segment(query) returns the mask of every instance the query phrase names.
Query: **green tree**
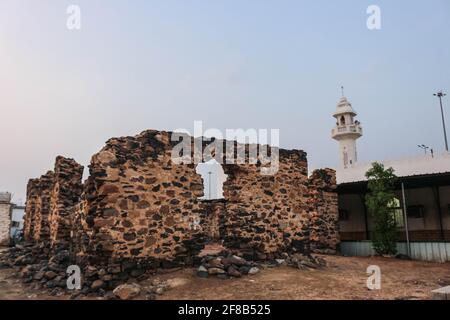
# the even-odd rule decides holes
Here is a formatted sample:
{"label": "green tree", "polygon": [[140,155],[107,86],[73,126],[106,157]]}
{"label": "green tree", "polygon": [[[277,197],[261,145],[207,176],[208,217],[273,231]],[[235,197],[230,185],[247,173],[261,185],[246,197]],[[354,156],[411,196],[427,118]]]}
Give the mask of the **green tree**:
{"label": "green tree", "polygon": [[392,203],[396,201],[394,190],[394,186],[397,179],[393,168],[385,169],[383,164],[375,162],[372,166],[366,173],[366,177],[368,180],[368,193],[366,196],[366,205],[370,214],[374,219],[375,226],[372,235],[373,247],[377,254],[381,255],[392,254],[396,254],[396,250],[397,224],[395,218],[395,214],[392,208]]}

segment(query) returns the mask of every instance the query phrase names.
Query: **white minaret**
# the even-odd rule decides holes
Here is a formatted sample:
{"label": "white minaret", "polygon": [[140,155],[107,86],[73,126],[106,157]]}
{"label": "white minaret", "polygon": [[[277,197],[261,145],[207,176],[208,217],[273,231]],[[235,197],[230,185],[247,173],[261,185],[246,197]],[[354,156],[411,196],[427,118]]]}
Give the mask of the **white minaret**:
{"label": "white minaret", "polygon": [[357,162],[357,157],[356,140],[362,136],[362,128],[359,122],[353,118],[358,114],[353,109],[351,104],[350,104],[345,96],[343,96],[337,105],[336,112],[332,115],[337,119],[336,127],[332,129],[332,138],[339,141],[340,165],[343,168],[349,168]]}

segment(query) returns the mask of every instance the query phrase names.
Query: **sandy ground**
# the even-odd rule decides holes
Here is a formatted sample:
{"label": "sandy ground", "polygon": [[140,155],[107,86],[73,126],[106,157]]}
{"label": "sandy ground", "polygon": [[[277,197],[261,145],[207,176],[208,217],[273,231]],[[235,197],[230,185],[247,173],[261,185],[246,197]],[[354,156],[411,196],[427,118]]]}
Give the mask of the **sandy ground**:
{"label": "sandy ground", "polygon": [[[320,270],[300,270],[289,267],[265,268],[259,274],[238,279],[222,280],[214,278],[202,279],[195,276],[193,269],[175,270],[156,275],[140,284],[143,288],[155,278],[168,281],[171,288],[157,299],[215,299],[219,300],[234,299],[267,299],[271,300],[282,299],[430,299],[431,291],[440,287],[450,285],[450,263],[443,264],[413,261],[407,261],[376,257],[371,258],[328,256],[323,256],[330,266]],[[68,296],[54,297],[35,290],[23,284],[14,277],[14,271],[10,269],[0,270],[0,299],[68,299]],[[381,290],[369,290],[366,286],[367,275],[366,270],[369,265],[378,265],[381,269]]]}

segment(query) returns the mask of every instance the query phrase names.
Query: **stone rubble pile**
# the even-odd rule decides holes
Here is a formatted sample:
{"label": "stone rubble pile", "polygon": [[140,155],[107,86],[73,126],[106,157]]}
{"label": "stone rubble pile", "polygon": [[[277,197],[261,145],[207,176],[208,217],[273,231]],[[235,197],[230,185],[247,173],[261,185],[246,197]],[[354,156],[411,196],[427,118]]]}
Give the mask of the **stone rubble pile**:
{"label": "stone rubble pile", "polygon": [[0,268],[15,268],[17,271],[17,275],[21,278],[24,283],[29,284],[35,289],[48,289],[51,295],[57,296],[62,295],[67,287],[66,281],[67,277],[66,271],[68,266],[71,264],[69,251],[62,250],[52,255],[50,259],[48,258],[50,249],[42,243],[38,244],[31,244],[17,245],[11,248],[0,257]]}
{"label": "stone rubble pile", "polygon": [[[15,268],[18,276],[22,279],[23,283],[28,284],[35,289],[48,290],[51,295],[60,296],[66,293],[71,294],[71,298],[82,298],[83,296],[96,297],[103,297],[106,299],[116,299],[127,300],[132,299],[142,293],[145,293],[145,299],[155,299],[156,295],[160,295],[169,289],[168,283],[155,278],[144,290],[137,282],[148,279],[148,274],[141,270],[139,271],[133,270],[130,275],[119,268],[98,269],[90,265],[82,271],[82,290],[69,290],[67,287],[67,268],[71,265],[70,254],[68,250],[60,250],[48,259],[49,249],[42,244],[24,244],[10,248],[0,256],[0,269],[5,268]],[[131,269],[134,266],[128,265]]]}
{"label": "stone rubble pile", "polygon": [[285,263],[286,265],[294,267],[302,270],[323,268],[327,266],[326,260],[320,257],[311,255],[307,255],[299,253],[295,253],[290,255],[284,254],[285,259],[279,261],[280,265],[281,264]]}
{"label": "stone rubble pile", "polygon": [[291,254],[283,252],[278,259],[265,260],[256,262],[247,260],[240,256],[227,253],[220,255],[208,255],[203,258],[199,267],[197,268],[196,275],[201,278],[216,277],[220,279],[226,279],[239,278],[246,275],[254,275],[260,272],[260,270],[267,267],[270,268],[280,266],[288,266],[300,269],[300,270],[317,269],[323,268],[327,266],[326,260],[320,257],[308,254],[292,253]]}
{"label": "stone rubble pile", "polygon": [[197,268],[197,276],[203,278],[207,278],[213,276],[222,279],[238,278],[244,275],[252,275],[258,273],[260,270],[258,264],[252,261],[248,261],[243,258],[236,255],[229,254],[225,256],[216,256],[212,255],[206,256],[202,259],[201,265]]}

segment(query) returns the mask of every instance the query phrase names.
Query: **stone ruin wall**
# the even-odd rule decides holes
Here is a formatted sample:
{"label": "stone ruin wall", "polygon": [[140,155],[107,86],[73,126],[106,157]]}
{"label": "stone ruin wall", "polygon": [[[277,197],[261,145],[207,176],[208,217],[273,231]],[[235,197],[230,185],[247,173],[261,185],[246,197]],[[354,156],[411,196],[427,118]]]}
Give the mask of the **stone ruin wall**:
{"label": "stone ruin wall", "polygon": [[44,175],[36,179],[30,179],[27,186],[27,197],[24,222],[24,238],[29,241],[40,242],[45,244],[52,248],[61,243],[71,243],[70,232],[73,225],[69,222],[74,214],[76,204],[78,203],[82,188],[81,180],[82,180],[83,167],[72,160],[60,156],[56,158],[54,171],[49,171]]}
{"label": "stone ruin wall", "polygon": [[[171,158],[172,147],[179,142],[170,142],[171,133],[148,130],[134,137],[113,138],[108,141],[103,149],[92,157],[89,178],[81,185],[82,167],[74,161],[60,157],[55,168],[55,177],[51,197],[50,231],[52,243],[70,242],[78,263],[111,265],[131,261],[154,267],[175,265],[193,265],[198,254],[208,242],[222,241],[226,248],[245,251],[248,259],[271,258],[283,251],[295,250],[308,253],[310,249],[334,253],[338,241],[337,222],[338,216],[335,174],[333,170],[327,169],[315,171],[308,179],[306,153],[296,150],[279,150],[279,170],[275,175],[265,176],[260,174],[261,164],[223,164],[223,170],[228,176],[224,186],[224,200],[202,201],[203,191],[203,181],[194,164],[173,164]],[[27,202],[25,230],[28,235],[34,228],[36,189],[36,179],[29,181]]]}
{"label": "stone ruin wall", "polygon": [[195,165],[174,165],[171,160],[172,146],[168,132],[147,131],[135,137],[110,139],[102,150],[91,158],[90,177],[86,184],[78,219],[84,229],[78,234],[84,240],[79,255],[81,259],[85,257],[96,263],[102,263],[127,259],[146,260],[150,263],[162,260],[183,260],[196,255],[202,249],[203,235],[200,230],[194,227],[196,217],[202,214],[202,204],[198,197],[204,196],[201,176],[195,172]]}
{"label": "stone ruin wall", "polygon": [[34,231],[34,222],[36,206],[37,201],[39,197],[39,179],[30,179],[27,184],[26,204],[24,220],[23,234],[25,240],[29,241],[32,239],[32,235]]}
{"label": "stone ruin wall", "polygon": [[330,169],[321,169],[314,171],[309,179],[309,184],[311,195],[311,209],[310,213],[311,217],[309,226],[310,232],[310,245],[312,250],[316,252],[327,253],[334,253],[339,243],[338,220],[338,196],[336,190],[336,178],[335,171]]}
{"label": "stone ruin wall", "polygon": [[53,249],[58,247],[68,249],[72,243],[71,232],[73,227],[72,220],[75,214],[76,206],[80,200],[80,196],[82,192],[82,178],[84,167],[80,165],[74,160],[58,156],[55,162],[55,167],[52,187],[51,192],[51,199],[49,205],[50,216],[49,217],[49,225],[50,229],[49,236],[50,245]]}
{"label": "stone ruin wall", "polygon": [[41,241],[48,241],[50,233],[49,219],[50,211],[50,201],[54,180],[54,175],[53,171],[48,171],[47,173],[39,178],[38,186],[39,194],[36,198],[34,213],[32,235],[33,240],[37,242]]}
{"label": "stone ruin wall", "polygon": [[308,232],[308,208],[307,203],[308,189],[306,185],[308,181],[306,155],[303,151],[293,150],[294,151],[279,150],[279,168],[277,174],[266,176],[261,174],[259,164],[244,164],[224,165],[224,171],[228,176],[224,186],[224,198],[228,200],[226,206],[224,244],[228,247],[242,249],[248,251],[248,259],[253,255],[269,254],[284,251],[288,251],[293,247],[303,251],[308,244],[309,237]]}

